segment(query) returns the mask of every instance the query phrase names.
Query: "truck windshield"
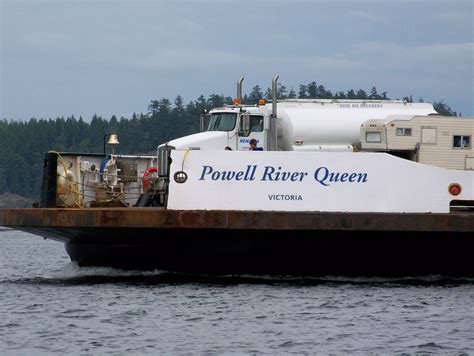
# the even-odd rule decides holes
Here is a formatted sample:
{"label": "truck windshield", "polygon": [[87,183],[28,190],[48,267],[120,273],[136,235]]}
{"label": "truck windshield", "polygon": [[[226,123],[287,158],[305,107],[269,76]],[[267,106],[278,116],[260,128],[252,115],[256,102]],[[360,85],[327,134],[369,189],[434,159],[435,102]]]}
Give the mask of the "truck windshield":
{"label": "truck windshield", "polygon": [[236,114],[234,113],[213,113],[211,116],[208,127],[208,131],[230,131],[234,129],[236,122]]}

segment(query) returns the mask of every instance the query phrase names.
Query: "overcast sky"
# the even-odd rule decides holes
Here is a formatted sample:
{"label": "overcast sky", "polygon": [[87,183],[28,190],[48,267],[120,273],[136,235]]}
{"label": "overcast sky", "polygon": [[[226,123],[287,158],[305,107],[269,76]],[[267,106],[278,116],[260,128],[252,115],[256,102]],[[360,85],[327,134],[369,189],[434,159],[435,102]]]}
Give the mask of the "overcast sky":
{"label": "overcast sky", "polygon": [[474,0],[435,1],[431,0],[343,1],[334,0],[306,1],[277,0],[269,1],[227,1],[223,0],[177,1],[100,1],[0,0],[1,41],[0,46],[1,85],[0,118],[12,119],[49,118],[74,115],[89,120],[94,113],[107,118],[114,114],[128,117],[133,113],[146,112],[151,99],[169,98],[172,102],[180,94],[187,103],[202,94],[206,96],[213,93],[235,96],[237,79],[244,74],[243,92],[249,92],[256,83],[265,89],[270,86],[273,75],[279,73],[281,83],[297,92],[299,85],[315,81],[333,91],[363,88],[367,92],[373,86],[395,99],[411,94],[416,101],[421,97],[426,101],[444,101],[463,116],[474,115]]}

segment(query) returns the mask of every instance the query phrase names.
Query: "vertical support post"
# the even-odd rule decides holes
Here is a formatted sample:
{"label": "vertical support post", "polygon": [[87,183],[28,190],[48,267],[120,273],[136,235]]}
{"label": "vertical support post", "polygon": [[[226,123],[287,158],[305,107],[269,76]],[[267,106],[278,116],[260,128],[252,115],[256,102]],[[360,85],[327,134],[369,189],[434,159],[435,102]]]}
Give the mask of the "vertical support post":
{"label": "vertical support post", "polygon": [[39,207],[42,208],[56,208],[57,206],[57,154],[52,152],[47,152],[44,159],[43,174],[42,181],[40,202]]}
{"label": "vertical support post", "polygon": [[170,154],[172,149],[175,148],[166,144],[158,147],[157,158],[157,165],[159,180],[159,204],[166,208],[168,199],[169,189],[168,191],[170,178],[169,175],[169,170],[171,162]]}
{"label": "vertical support post", "polygon": [[164,177],[169,178],[169,158],[171,147],[166,144],[158,147],[157,162],[158,177]]}

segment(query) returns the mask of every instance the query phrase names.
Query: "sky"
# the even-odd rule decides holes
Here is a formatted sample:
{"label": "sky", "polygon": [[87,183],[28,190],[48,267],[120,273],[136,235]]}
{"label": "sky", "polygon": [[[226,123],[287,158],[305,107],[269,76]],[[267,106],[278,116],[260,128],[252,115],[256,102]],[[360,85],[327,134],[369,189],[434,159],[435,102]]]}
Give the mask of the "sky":
{"label": "sky", "polygon": [[290,0],[246,1],[206,0],[194,1],[108,0],[58,1],[36,0],[0,0],[0,118],[26,120],[31,118],[82,117],[87,121],[95,114],[109,119],[112,115],[129,117],[134,113],[146,113],[151,100],[167,98],[174,102],[177,95],[181,95],[186,103],[202,95],[219,94],[235,97],[237,79],[244,74],[243,90],[246,94],[258,83],[264,90],[271,85],[271,79],[278,72],[281,84],[298,92],[299,85],[315,81],[333,92],[362,88],[368,92],[374,86],[394,100],[410,95],[416,100],[444,102],[463,116],[474,116],[474,0],[388,0],[366,1],[316,0],[312,1]]}

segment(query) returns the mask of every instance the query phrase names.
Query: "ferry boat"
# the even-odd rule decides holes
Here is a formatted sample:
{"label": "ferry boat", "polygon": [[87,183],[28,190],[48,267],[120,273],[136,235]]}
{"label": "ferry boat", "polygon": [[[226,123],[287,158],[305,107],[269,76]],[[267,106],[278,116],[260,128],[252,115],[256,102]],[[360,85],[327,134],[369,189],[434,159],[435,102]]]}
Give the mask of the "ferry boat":
{"label": "ferry boat", "polygon": [[[237,84],[237,99],[234,104],[202,113],[201,132],[160,145],[156,155],[146,156],[47,152],[45,156],[41,197],[37,207],[29,209],[0,209],[0,225],[12,227],[64,243],[71,260],[82,266],[108,266],[125,269],[157,269],[182,273],[321,276],[325,275],[378,276],[446,275],[458,277],[474,277],[474,152],[472,146],[474,118],[443,117],[436,113],[431,104],[398,101],[298,100],[263,102],[252,106],[240,104],[242,77]],[[253,138],[263,150],[255,151],[249,145]],[[275,93],[278,76],[274,76],[272,85]],[[112,144],[117,143],[116,136],[111,136]]]}

